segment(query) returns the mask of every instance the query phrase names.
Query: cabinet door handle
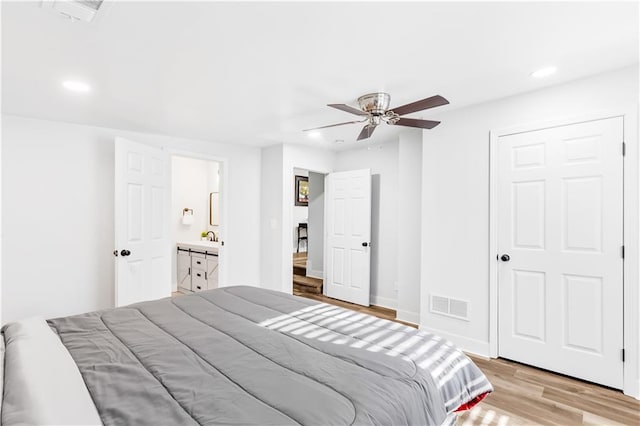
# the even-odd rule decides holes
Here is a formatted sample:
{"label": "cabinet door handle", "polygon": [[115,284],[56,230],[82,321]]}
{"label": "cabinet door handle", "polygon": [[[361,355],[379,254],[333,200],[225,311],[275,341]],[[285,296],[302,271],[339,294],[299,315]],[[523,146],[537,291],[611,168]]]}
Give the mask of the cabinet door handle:
{"label": "cabinet door handle", "polygon": [[189,267],[188,270],[188,275],[191,275],[191,267]]}
{"label": "cabinet door handle", "polygon": [[202,275],[199,273],[195,274],[199,277]]}
{"label": "cabinet door handle", "polygon": [[205,272],[205,280],[207,280],[207,272]]}
{"label": "cabinet door handle", "polygon": [[196,287],[198,288],[196,289],[201,290],[201,287],[199,286]]}

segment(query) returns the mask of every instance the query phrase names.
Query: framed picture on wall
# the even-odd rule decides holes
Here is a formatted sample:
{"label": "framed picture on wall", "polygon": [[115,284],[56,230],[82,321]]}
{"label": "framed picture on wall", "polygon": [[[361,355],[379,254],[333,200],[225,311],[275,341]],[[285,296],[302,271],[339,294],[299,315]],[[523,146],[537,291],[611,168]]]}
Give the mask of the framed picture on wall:
{"label": "framed picture on wall", "polygon": [[295,175],[295,206],[308,206],[309,192],[309,188],[308,177],[304,176],[299,176]]}

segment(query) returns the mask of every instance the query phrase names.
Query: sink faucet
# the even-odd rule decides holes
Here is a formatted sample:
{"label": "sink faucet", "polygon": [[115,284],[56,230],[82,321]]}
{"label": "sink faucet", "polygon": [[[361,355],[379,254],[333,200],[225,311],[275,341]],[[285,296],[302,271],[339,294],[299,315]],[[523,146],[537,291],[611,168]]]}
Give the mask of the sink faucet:
{"label": "sink faucet", "polygon": [[[209,241],[217,241],[217,239],[216,235],[214,231],[209,231],[207,232],[207,236],[209,239]],[[210,235],[211,233],[211,237],[209,237],[209,233]]]}

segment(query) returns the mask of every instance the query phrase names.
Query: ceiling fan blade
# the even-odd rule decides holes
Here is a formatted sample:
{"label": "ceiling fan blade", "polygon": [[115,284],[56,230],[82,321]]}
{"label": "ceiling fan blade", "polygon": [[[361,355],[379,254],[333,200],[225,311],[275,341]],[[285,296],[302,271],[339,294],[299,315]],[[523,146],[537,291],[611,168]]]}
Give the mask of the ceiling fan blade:
{"label": "ceiling fan blade", "polygon": [[449,101],[440,95],[436,95],[431,97],[408,104],[395,108],[389,109],[400,116],[427,109],[444,105],[449,104]]}
{"label": "ceiling fan blade", "polygon": [[346,122],[335,124],[317,127],[315,128],[305,129],[302,131],[309,131],[316,130],[333,127],[351,124],[360,123],[365,122],[362,120],[358,121],[354,121]]}
{"label": "ceiling fan blade", "polygon": [[426,129],[431,129],[437,126],[441,122],[439,121],[426,120],[407,118],[401,118],[394,124],[397,125]]}
{"label": "ceiling fan blade", "polygon": [[364,126],[357,139],[358,141],[361,140],[369,138],[373,133],[376,127],[376,125],[372,125],[368,124]]}
{"label": "ceiling fan blade", "polygon": [[368,115],[368,113],[356,108],[350,106],[345,104],[328,104],[327,106],[334,108],[353,114],[357,115],[366,116]]}

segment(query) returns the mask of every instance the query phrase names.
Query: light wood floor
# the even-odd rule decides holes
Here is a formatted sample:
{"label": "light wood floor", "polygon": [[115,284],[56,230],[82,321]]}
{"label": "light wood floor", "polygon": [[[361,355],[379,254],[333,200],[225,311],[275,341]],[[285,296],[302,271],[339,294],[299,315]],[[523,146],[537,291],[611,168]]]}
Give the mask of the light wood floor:
{"label": "light wood floor", "polygon": [[[486,426],[491,425],[503,426],[510,425],[633,425],[640,426],[640,402],[625,395],[621,392],[503,359],[487,359],[469,354],[470,358],[478,365],[494,386],[495,391],[482,402],[471,410],[458,416],[458,424],[463,426],[478,425]],[[297,295],[351,309],[386,319],[395,321],[396,311],[376,306],[365,307],[329,298],[322,295],[298,293]],[[414,327],[413,324],[403,323]]]}

